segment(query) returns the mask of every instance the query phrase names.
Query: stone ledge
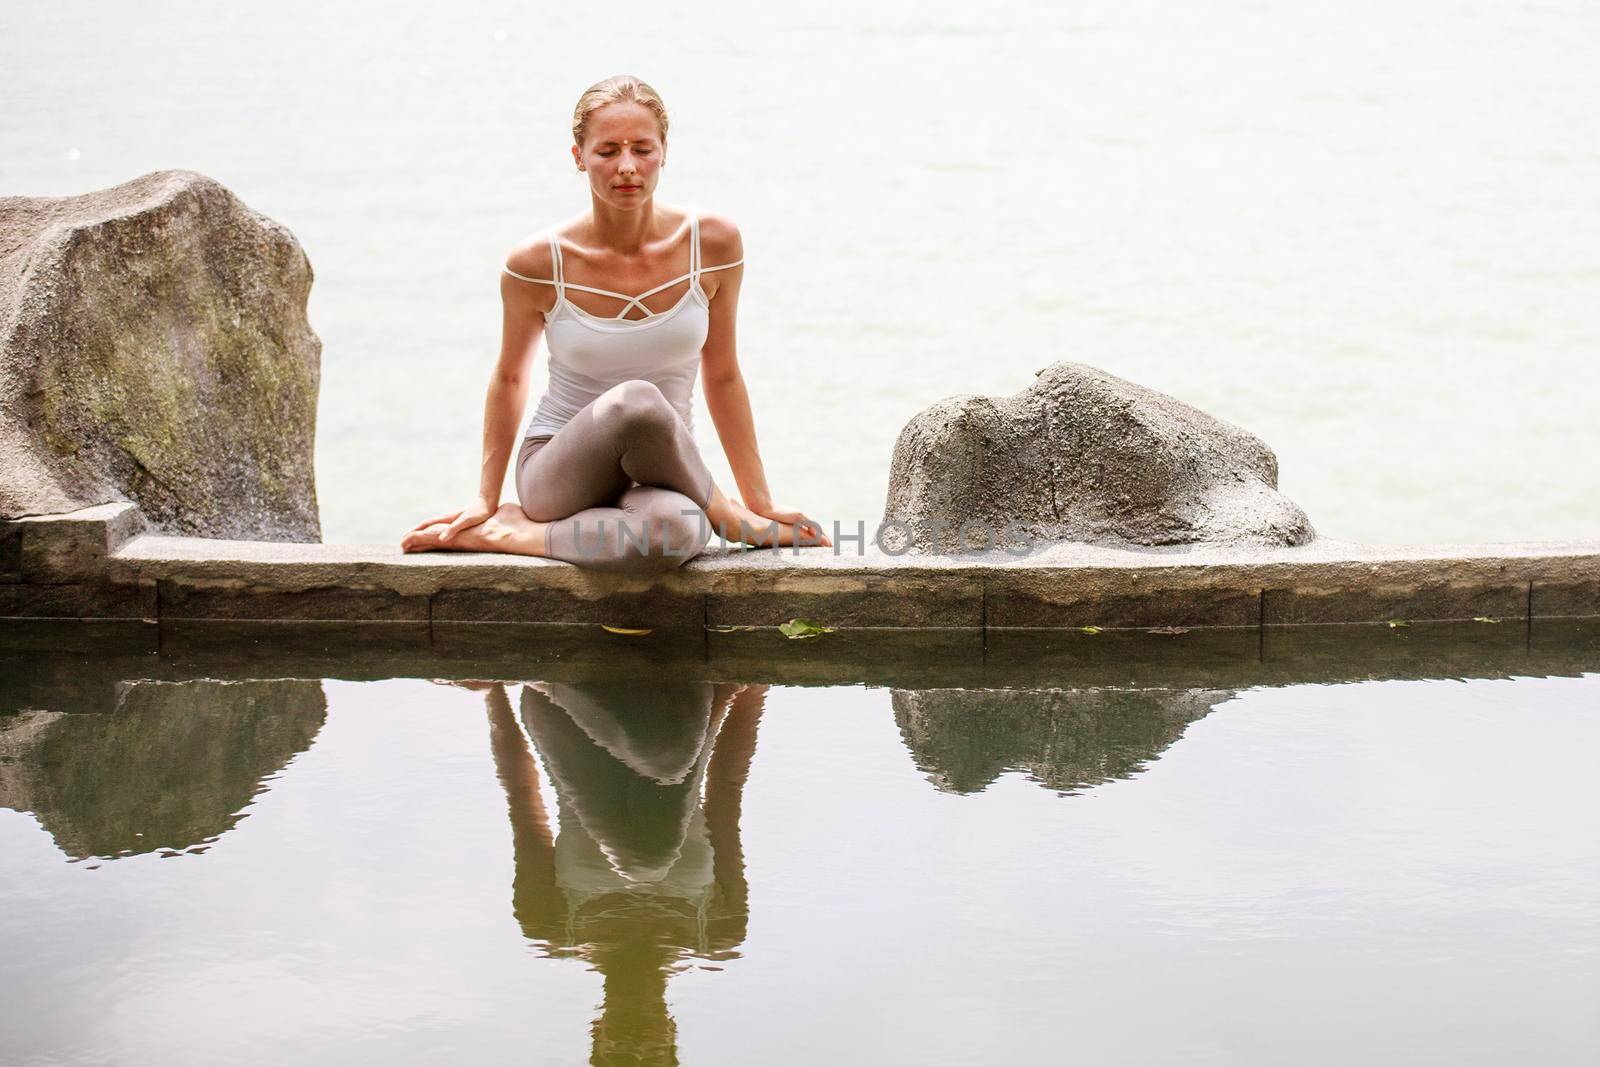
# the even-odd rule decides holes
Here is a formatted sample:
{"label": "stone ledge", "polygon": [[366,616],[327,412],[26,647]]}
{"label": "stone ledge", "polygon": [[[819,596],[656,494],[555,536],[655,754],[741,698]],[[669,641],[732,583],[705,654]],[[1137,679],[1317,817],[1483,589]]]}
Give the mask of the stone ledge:
{"label": "stone ledge", "polygon": [[106,567],[106,560],[144,529],[144,520],[136,505],[119,500],[60,515],[34,516],[0,521],[0,581],[63,582],[101,579]]}
{"label": "stone ledge", "polygon": [[546,623],[630,626],[770,626],[797,616],[836,626],[976,629],[1230,627],[1455,619],[1600,616],[1600,542],[1468,545],[1378,546],[1323,540],[1288,548],[1215,545],[1133,549],[1058,542],[1021,557],[993,551],[960,556],[892,555],[870,544],[860,554],[823,548],[739,551],[714,547],[679,570],[652,579],[629,579],[546,560],[477,553],[404,554],[395,546],[246,542],[136,534],[139,515],[130,505],[107,505],[64,516],[11,520],[3,528],[9,595],[0,598],[0,616],[131,617],[184,619]]}
{"label": "stone ledge", "polygon": [[39,583],[17,582],[0,584],[0,618],[133,620],[156,619],[159,613],[155,583],[145,582],[124,584],[100,582],[68,583]]}

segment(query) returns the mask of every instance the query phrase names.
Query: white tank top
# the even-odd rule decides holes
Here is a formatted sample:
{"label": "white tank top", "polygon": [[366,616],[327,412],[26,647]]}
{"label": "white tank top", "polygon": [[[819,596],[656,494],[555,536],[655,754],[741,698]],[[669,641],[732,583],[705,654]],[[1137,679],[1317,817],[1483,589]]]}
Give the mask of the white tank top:
{"label": "white tank top", "polygon": [[[701,273],[737,266],[742,260],[707,268],[701,265],[698,213],[690,213],[690,272],[635,296],[564,281],[559,238],[549,233],[553,279],[528,278],[503,265],[504,272],[523,281],[555,286],[556,301],[545,317],[545,335],[549,358],[549,384],[525,426],[523,438],[553,434],[602,393],[628,379],[649,380],[661,390],[692,434],[692,392],[709,328],[709,301],[698,283]],[[566,299],[567,288],[612,297],[626,302],[616,316],[599,316],[583,310]],[[686,280],[690,283],[682,298],[669,309],[651,313],[642,301]],[[645,315],[641,318],[625,318],[635,306]]]}

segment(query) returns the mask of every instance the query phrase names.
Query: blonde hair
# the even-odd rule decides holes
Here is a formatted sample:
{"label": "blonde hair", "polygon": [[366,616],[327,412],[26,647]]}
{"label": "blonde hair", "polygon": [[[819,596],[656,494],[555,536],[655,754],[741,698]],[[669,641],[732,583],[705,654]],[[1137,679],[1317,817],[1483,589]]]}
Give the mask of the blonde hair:
{"label": "blonde hair", "polygon": [[609,104],[625,100],[644,106],[654,114],[662,141],[667,138],[668,118],[666,108],[659,94],[649,85],[632,75],[616,75],[593,84],[581,95],[573,114],[572,128],[575,144],[582,147],[590,117],[599,109]]}

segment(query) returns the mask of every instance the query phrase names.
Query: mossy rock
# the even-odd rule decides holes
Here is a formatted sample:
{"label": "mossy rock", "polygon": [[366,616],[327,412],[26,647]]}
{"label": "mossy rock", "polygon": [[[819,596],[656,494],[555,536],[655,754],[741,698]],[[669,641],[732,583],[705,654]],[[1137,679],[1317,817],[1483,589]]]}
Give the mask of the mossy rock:
{"label": "mossy rock", "polygon": [[320,377],[320,344],[305,315],[313,271],[300,244],[286,228],[254,212],[222,185],[194,172],[164,170],[98,193],[62,198],[0,198],[0,496],[0,518],[62,513],[118,499],[133,500],[155,528],[172,533],[234,539],[317,541],[321,538],[313,470],[316,407]]}

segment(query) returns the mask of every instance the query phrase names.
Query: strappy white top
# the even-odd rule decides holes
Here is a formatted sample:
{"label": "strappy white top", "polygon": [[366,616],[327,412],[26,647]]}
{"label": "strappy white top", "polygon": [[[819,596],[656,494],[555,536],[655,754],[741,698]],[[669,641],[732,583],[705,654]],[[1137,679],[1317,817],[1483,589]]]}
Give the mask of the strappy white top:
{"label": "strappy white top", "polygon": [[[626,380],[649,380],[661,390],[692,434],[692,394],[709,328],[709,301],[699,284],[700,274],[738,266],[743,259],[711,267],[702,267],[698,213],[690,213],[690,272],[634,296],[568,282],[564,278],[559,238],[552,231],[548,236],[552,259],[552,280],[524,276],[503,265],[504,273],[529,283],[555,286],[556,303],[545,315],[545,333],[549,359],[549,384],[525,426],[523,438],[553,434],[602,393]],[[602,316],[587,312],[566,300],[567,288],[626,301],[617,316]],[[651,313],[642,301],[687,280],[690,284],[681,299],[669,309]],[[635,307],[644,315],[640,318],[626,318]]]}

